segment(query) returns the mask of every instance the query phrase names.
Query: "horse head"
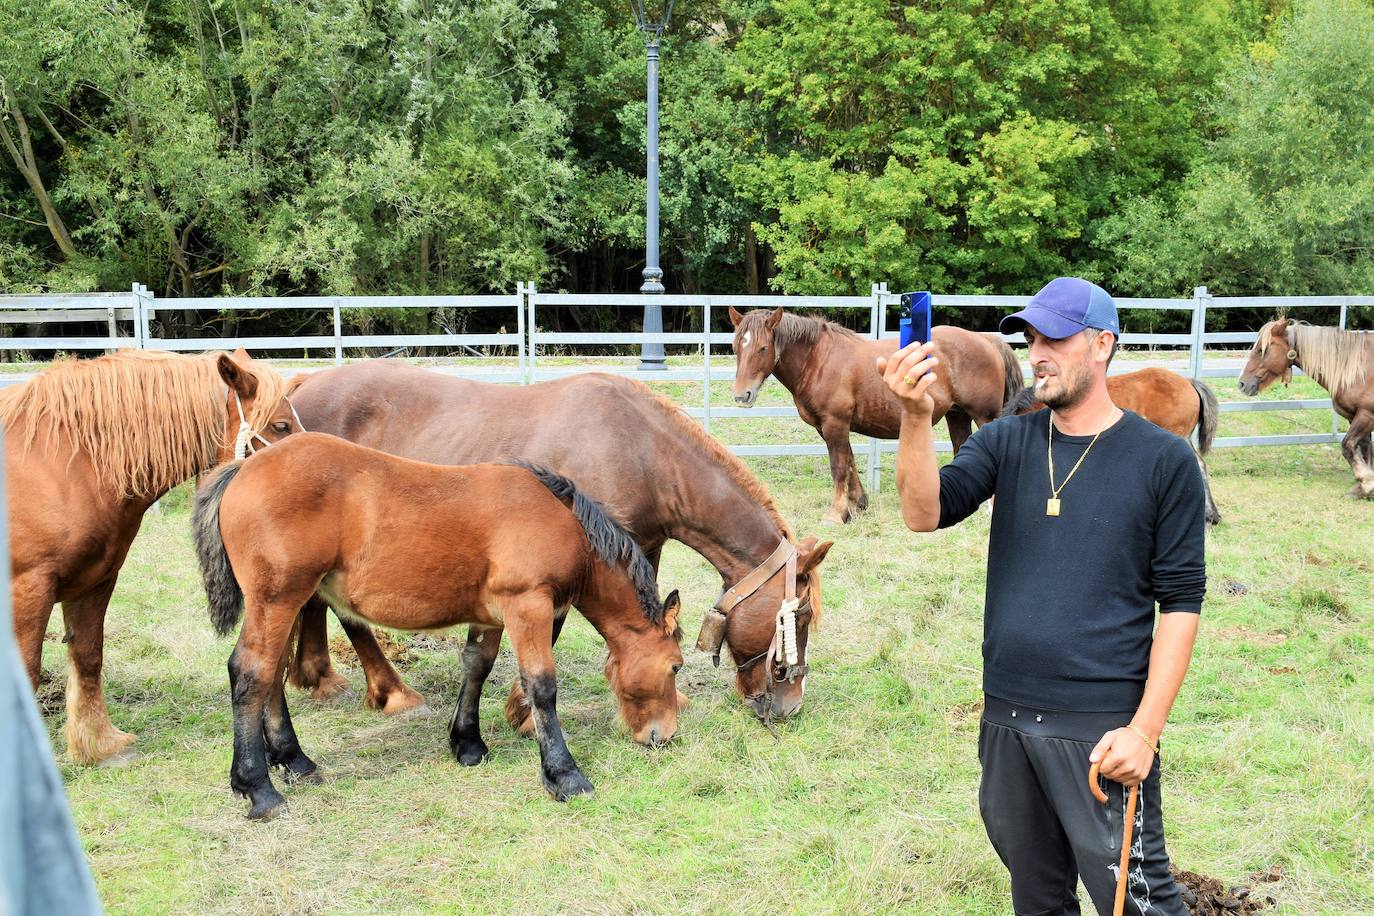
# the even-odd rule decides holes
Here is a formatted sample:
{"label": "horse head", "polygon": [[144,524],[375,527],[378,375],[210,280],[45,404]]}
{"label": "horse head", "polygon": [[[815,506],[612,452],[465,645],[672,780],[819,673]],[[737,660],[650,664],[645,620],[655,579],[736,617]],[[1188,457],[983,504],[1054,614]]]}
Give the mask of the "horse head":
{"label": "horse head", "polygon": [[1292,368],[1297,357],[1294,341],[1294,330],[1290,318],[1280,317],[1265,324],[1260,331],[1238,380],[1239,389],[1248,396],[1256,395],[1280,379],[1286,384],[1291,380]]}
{"label": "horse head", "polygon": [[675,678],[683,663],[680,645],[682,632],[678,624],[680,601],[678,592],[674,589],[663,603],[662,623],[645,621],[643,626],[626,629],[608,639],[609,652],[605,665],[605,674],[619,702],[620,718],[635,740],[644,745],[657,746],[668,742],[675,734],[679,710],[687,705],[687,698],[677,691]]}
{"label": "horse head", "polygon": [[303,430],[293,408],[285,394],[287,384],[268,364],[253,360],[246,350],[240,348],[233,353],[220,353],[216,358],[216,368],[227,389],[225,396],[225,435],[221,441],[218,463],[243,457],[259,448],[280,440],[286,436]]}
{"label": "horse head", "polygon": [[[728,608],[723,633],[736,665],[736,686],[741,695],[763,719],[788,717],[800,709],[806,687],[808,631],[821,617],[821,585],[818,567],[834,542],[819,543],[810,536],[795,544],[795,571],[790,573],[785,562],[770,574],[765,566],[761,568],[768,578]],[[698,648],[712,649],[699,641]]]}
{"label": "horse head", "polygon": [[760,387],[776,366],[778,351],[774,333],[785,313],[782,306],[772,310],[754,309],[743,315],[732,306],[728,310],[736,332],[732,344],[737,362],[734,395],[736,403],[744,407],[752,407],[756,401]]}

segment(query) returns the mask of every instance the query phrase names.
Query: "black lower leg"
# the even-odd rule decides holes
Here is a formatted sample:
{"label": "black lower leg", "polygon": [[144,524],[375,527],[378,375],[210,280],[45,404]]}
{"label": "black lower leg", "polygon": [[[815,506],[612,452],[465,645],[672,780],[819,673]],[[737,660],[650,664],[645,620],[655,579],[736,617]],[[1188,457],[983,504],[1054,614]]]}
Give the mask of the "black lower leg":
{"label": "black lower leg", "polygon": [[269,765],[283,767],[286,781],[291,784],[300,781],[316,783],[321,781],[316,772],[317,766],[302,750],[295,732],[286,703],[283,679],[278,678],[274,685],[264,713],[264,729]]}
{"label": "black lower leg", "polygon": [[593,793],[593,787],[581,772],[567,747],[556,710],[556,682],[553,674],[540,674],[528,679],[522,674],[526,694],[530,701],[536,736],[540,749],[542,777],[545,788],[560,802],[572,796]]}
{"label": "black lower leg", "polygon": [[228,662],[234,717],[234,744],[230,780],[234,792],[249,799],[251,803],[249,818],[262,819],[270,817],[285,801],[270,781],[264,729],[265,687],[261,667],[241,664],[240,652],[237,648]]}
{"label": "black lower leg", "polygon": [[502,634],[501,629],[470,626],[467,641],[462,657],[464,678],[450,726],[449,738],[451,752],[462,765],[472,766],[480,763],[488,756],[489,750],[480,735],[479,710],[481,692],[498,653]]}

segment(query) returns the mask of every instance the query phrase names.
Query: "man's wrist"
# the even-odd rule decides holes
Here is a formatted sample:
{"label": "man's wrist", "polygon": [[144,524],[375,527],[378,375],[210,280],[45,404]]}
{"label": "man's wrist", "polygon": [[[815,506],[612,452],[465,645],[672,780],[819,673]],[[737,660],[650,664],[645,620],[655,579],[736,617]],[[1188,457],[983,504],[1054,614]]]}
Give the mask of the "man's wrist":
{"label": "man's wrist", "polygon": [[1150,731],[1134,723],[1131,723],[1124,727],[1135,735],[1155,754],[1159,755],[1159,735],[1157,732],[1152,734]]}

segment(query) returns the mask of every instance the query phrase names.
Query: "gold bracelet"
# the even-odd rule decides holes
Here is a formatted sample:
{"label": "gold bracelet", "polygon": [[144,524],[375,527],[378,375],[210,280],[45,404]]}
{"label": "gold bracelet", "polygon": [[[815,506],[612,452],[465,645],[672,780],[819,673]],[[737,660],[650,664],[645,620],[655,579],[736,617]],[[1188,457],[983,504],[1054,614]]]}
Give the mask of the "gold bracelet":
{"label": "gold bracelet", "polygon": [[1157,757],[1160,752],[1158,746],[1150,741],[1150,740],[1142,730],[1132,724],[1128,724],[1126,727],[1141,739],[1152,751]]}

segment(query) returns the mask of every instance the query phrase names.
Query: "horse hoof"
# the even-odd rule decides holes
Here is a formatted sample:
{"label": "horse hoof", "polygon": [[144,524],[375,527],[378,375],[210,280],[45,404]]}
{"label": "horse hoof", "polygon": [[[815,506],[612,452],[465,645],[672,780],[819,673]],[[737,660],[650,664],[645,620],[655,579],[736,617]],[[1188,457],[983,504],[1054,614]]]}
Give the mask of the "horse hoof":
{"label": "horse hoof", "polygon": [[407,714],[418,716],[427,716],[433,714],[423,696],[417,692],[406,688],[389,694],[384,704],[381,708],[384,716],[392,717]]}
{"label": "horse hoof", "polygon": [[262,821],[269,821],[285,810],[286,800],[273,788],[269,786],[265,789],[251,795],[253,803],[247,816],[249,820]]}
{"label": "horse hoof", "polygon": [[130,747],[126,748],[98,762],[97,767],[104,769],[118,769],[126,767],[142,758],[143,754],[139,751]]}
{"label": "horse hoof", "polygon": [[461,765],[470,767],[479,765],[489,758],[489,749],[483,741],[478,739],[473,741],[467,742],[455,749],[454,756]]}
{"label": "horse hoof", "polygon": [[331,672],[320,678],[320,679],[311,692],[311,698],[320,701],[328,701],[345,698],[349,691],[349,684],[346,678],[335,672]]}
{"label": "horse hoof", "polygon": [[583,795],[593,796],[595,791],[591,783],[578,770],[573,770],[554,779],[545,774],[543,778],[545,788],[556,801],[565,802],[574,796]]}
{"label": "horse hoof", "polygon": [[284,771],[284,779],[288,785],[320,785],[324,782],[318,771],[317,765],[302,753],[299,757],[283,765]]}
{"label": "horse hoof", "polygon": [[837,513],[827,512],[821,520],[821,524],[825,526],[842,526],[846,523],[846,519]]}

